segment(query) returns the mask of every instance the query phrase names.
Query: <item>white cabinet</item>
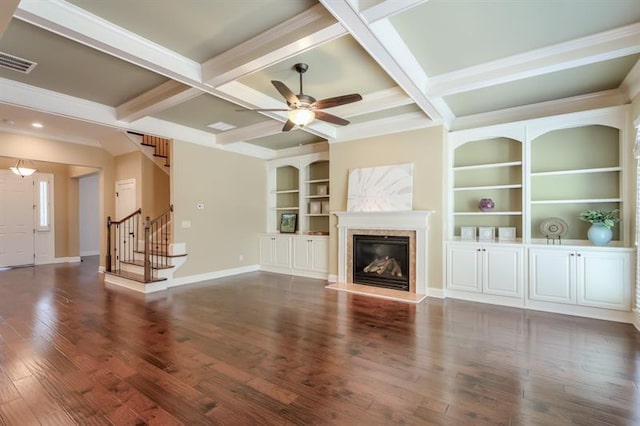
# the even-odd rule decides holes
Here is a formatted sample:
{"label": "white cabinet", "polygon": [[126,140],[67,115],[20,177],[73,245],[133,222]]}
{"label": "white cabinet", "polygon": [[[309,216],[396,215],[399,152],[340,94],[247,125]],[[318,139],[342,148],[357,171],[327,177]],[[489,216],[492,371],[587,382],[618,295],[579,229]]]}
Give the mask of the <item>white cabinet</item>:
{"label": "white cabinet", "polygon": [[288,236],[273,234],[260,236],[260,262],[262,266],[269,268],[291,268],[291,253],[292,237]]}
{"label": "white cabinet", "polygon": [[575,303],[576,299],[575,260],[575,250],[567,249],[532,248],[529,252],[529,270],[530,286],[529,299],[549,302],[570,303]]}
{"label": "white cabinet", "polygon": [[484,245],[474,244],[454,244],[448,244],[447,257],[447,289],[460,290],[499,296],[516,297],[520,298],[523,294],[523,248],[511,245],[488,244]]}
{"label": "white cabinet", "polygon": [[285,234],[265,234],[260,236],[260,268],[265,271],[323,279],[327,279],[329,254],[328,241],[328,236],[289,235]]}
{"label": "white cabinet", "polygon": [[303,272],[316,272],[326,275],[328,272],[328,237],[321,237],[300,235],[295,237],[293,241],[293,267],[295,271],[299,271],[301,275],[311,276]]}
{"label": "white cabinet", "polygon": [[530,300],[574,304],[585,306],[618,310],[630,310],[630,295],[631,283],[630,279],[631,257],[631,250],[615,250],[609,249],[579,248],[552,249],[548,248],[531,248],[529,253],[530,271]]}

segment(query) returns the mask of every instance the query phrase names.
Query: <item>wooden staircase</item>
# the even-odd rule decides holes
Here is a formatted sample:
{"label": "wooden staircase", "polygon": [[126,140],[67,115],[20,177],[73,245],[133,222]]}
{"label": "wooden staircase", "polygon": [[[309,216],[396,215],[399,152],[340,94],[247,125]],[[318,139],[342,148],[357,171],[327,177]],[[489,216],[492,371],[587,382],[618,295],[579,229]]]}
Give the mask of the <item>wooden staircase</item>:
{"label": "wooden staircase", "polygon": [[165,138],[142,134],[142,140],[141,145],[144,146],[151,147],[154,149],[153,156],[165,159],[164,167],[170,167],[170,140]]}
{"label": "wooden staircase", "polygon": [[169,285],[168,281],[173,277],[174,270],[186,261],[186,252],[178,253],[171,236],[173,206],[170,206],[167,210],[152,221],[148,216],[143,220],[140,208],[120,221],[112,221],[109,216],[107,223],[108,231],[105,282],[127,288],[144,293],[149,293],[166,289]]}
{"label": "wooden staircase", "polygon": [[140,148],[145,155],[153,160],[158,166],[163,168],[168,175],[168,169],[171,165],[171,139],[164,138],[132,131],[127,131],[126,134],[131,141],[140,146]]}

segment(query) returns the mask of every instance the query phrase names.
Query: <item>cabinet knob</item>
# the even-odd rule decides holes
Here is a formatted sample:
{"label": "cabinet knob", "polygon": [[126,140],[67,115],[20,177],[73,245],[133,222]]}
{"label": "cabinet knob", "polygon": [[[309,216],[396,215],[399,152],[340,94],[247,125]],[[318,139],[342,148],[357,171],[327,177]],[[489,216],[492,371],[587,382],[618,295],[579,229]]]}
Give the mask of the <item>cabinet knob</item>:
{"label": "cabinet knob", "polygon": [[486,252],[486,249],[483,248],[482,251],[485,252]]}
{"label": "cabinet knob", "polygon": [[476,250],[479,252],[482,250],[479,248]]}
{"label": "cabinet knob", "polygon": [[578,253],[577,256],[580,257],[581,255],[581,253]]}
{"label": "cabinet knob", "polygon": [[574,256],[576,254],[572,253],[571,252],[570,256]]}

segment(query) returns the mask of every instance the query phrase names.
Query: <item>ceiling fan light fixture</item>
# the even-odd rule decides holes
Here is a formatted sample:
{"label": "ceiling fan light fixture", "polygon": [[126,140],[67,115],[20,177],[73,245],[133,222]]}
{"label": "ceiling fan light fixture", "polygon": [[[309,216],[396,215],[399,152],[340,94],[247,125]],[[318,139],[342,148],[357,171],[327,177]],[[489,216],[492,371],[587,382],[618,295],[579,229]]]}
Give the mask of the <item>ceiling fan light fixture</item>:
{"label": "ceiling fan light fixture", "polygon": [[13,173],[22,177],[30,176],[34,174],[37,170],[34,163],[30,160],[25,160],[21,159],[17,161],[15,166],[9,168]]}
{"label": "ceiling fan light fixture", "polygon": [[298,126],[302,127],[309,124],[315,119],[315,112],[309,109],[302,108],[300,109],[295,109],[288,111],[288,118],[294,123]]}

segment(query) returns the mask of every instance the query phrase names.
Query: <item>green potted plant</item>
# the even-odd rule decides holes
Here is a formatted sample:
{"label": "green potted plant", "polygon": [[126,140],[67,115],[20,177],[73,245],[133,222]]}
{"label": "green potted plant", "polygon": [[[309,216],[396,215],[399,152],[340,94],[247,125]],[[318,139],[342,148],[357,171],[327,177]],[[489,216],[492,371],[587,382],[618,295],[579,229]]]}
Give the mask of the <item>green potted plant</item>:
{"label": "green potted plant", "polygon": [[609,243],[612,238],[612,228],[621,220],[619,216],[619,209],[615,209],[610,211],[596,210],[588,210],[584,211],[579,214],[579,219],[588,222],[592,224],[588,231],[588,238],[595,246],[603,246]]}

